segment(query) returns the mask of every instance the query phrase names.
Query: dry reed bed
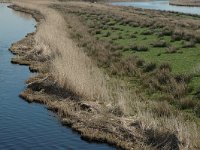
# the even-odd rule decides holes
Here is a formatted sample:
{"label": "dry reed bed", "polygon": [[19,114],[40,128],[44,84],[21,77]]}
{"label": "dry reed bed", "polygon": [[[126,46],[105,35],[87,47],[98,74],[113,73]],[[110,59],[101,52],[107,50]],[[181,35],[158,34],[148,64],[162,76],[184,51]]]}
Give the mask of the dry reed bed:
{"label": "dry reed bed", "polygon": [[[94,61],[93,61],[87,56],[83,52],[69,37],[69,30],[66,26],[66,23],[59,13],[49,8],[28,3],[16,3],[21,7],[23,7],[36,10],[43,14],[45,19],[41,22],[34,37],[35,44],[33,49],[29,51],[28,55],[34,54],[40,63],[48,62],[49,69],[46,69],[49,75],[53,78],[50,86],[60,89],[70,92],[81,97],[81,99],[91,100],[102,105],[101,109],[99,109],[100,115],[104,115],[108,112],[112,112],[115,114],[114,108],[118,108],[116,110],[122,110],[122,113],[115,113],[121,116],[116,119],[124,122],[119,125],[126,129],[131,129],[129,134],[134,134],[135,127],[138,129],[137,133],[141,135],[145,138],[142,140],[138,140],[138,142],[143,142],[143,150],[146,145],[152,145],[153,148],[173,149],[177,148],[186,149],[190,149],[198,146],[198,130],[194,122],[187,122],[180,113],[176,116],[171,114],[160,116],[156,114],[158,112],[152,112],[153,108],[159,107],[160,103],[143,101],[137,93],[128,91],[115,82],[111,85],[108,77],[105,80],[105,74],[97,68]],[[31,101],[37,101],[37,99],[42,102],[57,110],[61,115],[64,118],[73,113],[69,111],[69,107],[76,107],[74,103],[70,106],[65,99],[62,103],[51,98],[42,98],[36,94],[47,92],[49,88],[46,89],[40,84],[37,84],[38,81],[37,78],[30,84],[29,88],[35,88],[36,92],[29,89],[25,92],[26,94],[22,95]],[[106,137],[107,141],[115,144],[129,150],[134,142],[128,140],[130,142],[127,147],[122,141],[126,141],[127,139],[121,138],[121,140],[117,140],[117,135],[114,142],[111,141],[112,138]],[[130,109],[135,112],[133,119],[131,119],[132,124],[128,119]],[[46,82],[48,77],[38,78],[41,83]],[[101,122],[106,120],[109,117],[113,118],[114,123],[115,118],[112,114],[102,119]],[[89,113],[82,115],[81,116],[79,111],[79,120],[82,116],[87,120]],[[97,121],[95,127],[92,128],[98,131],[99,125]],[[123,132],[119,132],[119,136],[124,136]],[[87,130],[87,125],[81,133]],[[112,124],[111,120],[105,125]],[[67,24],[74,20],[67,20]],[[36,83],[37,88],[33,87],[34,83]],[[116,127],[120,124],[114,124],[113,127]],[[75,122],[73,126],[78,126]],[[87,135],[91,130],[84,134]],[[89,138],[93,135],[88,134]],[[31,58],[26,55],[25,58]],[[104,9],[108,9],[104,5]],[[28,92],[28,97],[25,96]],[[82,120],[82,123],[87,123]],[[96,135],[100,136],[100,134],[93,134]],[[111,111],[107,111],[111,108]],[[77,113],[76,116],[78,118]]]}
{"label": "dry reed bed", "polygon": [[[57,83],[62,87],[68,90],[71,90],[76,93],[76,94],[92,100],[96,99],[100,99],[107,100],[108,98],[105,82],[104,76],[88,57],[82,52],[77,47],[72,40],[68,38],[67,32],[62,30],[68,30],[63,26],[65,26],[65,22],[61,16],[55,11],[50,9],[41,8],[37,8],[33,5],[28,7],[30,7],[34,9],[39,10],[41,14],[44,14],[45,22],[40,24],[35,35],[35,46],[34,51],[37,51],[43,57],[49,58],[50,57],[54,59],[51,62],[51,67],[50,71],[56,80]],[[22,7],[26,7],[23,4]]]}

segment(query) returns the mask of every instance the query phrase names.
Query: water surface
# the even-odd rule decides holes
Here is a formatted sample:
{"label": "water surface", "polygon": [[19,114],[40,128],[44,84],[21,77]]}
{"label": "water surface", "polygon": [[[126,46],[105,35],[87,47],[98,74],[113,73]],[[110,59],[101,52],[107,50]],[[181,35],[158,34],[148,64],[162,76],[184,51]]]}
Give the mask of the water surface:
{"label": "water surface", "polygon": [[148,9],[160,10],[167,11],[181,12],[183,13],[196,14],[200,15],[200,7],[193,7],[177,6],[169,5],[169,1],[167,0],[152,0],[154,1],[142,2],[116,2],[112,3],[113,5],[124,6],[131,6],[139,8]]}
{"label": "water surface", "polygon": [[5,4],[0,4],[0,150],[47,150],[92,150],[113,150],[115,149],[105,144],[86,143],[88,142],[81,140],[79,135],[75,133],[70,129],[62,126],[59,121],[54,115],[54,114],[46,109],[45,106],[37,104],[29,104],[24,101],[18,97],[19,93],[25,89],[25,85],[24,83],[26,79],[31,76],[28,67],[16,65],[11,64],[10,62],[12,55],[8,50],[8,49],[12,43],[19,40],[24,37],[28,33],[34,31],[35,21],[29,16],[17,12],[17,13],[8,8],[7,8]]}

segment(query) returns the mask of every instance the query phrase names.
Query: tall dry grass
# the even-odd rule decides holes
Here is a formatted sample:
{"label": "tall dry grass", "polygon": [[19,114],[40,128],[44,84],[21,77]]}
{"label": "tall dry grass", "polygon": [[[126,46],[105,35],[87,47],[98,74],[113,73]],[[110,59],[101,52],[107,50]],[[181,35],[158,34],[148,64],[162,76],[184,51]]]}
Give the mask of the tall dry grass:
{"label": "tall dry grass", "polygon": [[[179,145],[182,149],[191,149],[199,145],[198,141],[199,137],[199,132],[194,122],[188,122],[183,119],[181,112],[177,117],[172,113],[165,115],[161,116],[157,115],[159,111],[167,111],[162,109],[162,107],[157,107],[161,104],[158,102],[144,101],[136,92],[130,91],[116,81],[114,81],[111,85],[108,77],[96,66],[94,61],[89,58],[70,38],[69,32],[65,21],[61,15],[56,11],[39,4],[33,2],[29,3],[18,3],[16,4],[30,9],[34,9],[41,12],[45,18],[40,24],[37,30],[35,38],[36,43],[34,51],[43,51],[40,53],[42,57],[51,57],[50,66],[50,72],[54,78],[56,83],[63,88],[72,92],[86,99],[94,100],[98,100],[101,102],[105,102],[106,106],[113,108],[116,106],[126,115],[130,115],[134,116],[135,120],[141,121],[141,127],[145,134],[150,128],[153,132],[153,135],[147,135],[156,138],[156,133],[165,133],[170,132],[171,134],[175,134],[180,142]],[[169,112],[173,109],[169,108]]]}
{"label": "tall dry grass", "polygon": [[52,57],[51,64],[51,68],[50,70],[58,85],[59,85],[67,90],[69,90],[82,97],[93,100],[108,100],[109,96],[107,90],[104,74],[95,66],[91,59],[86,56],[76,45],[69,37],[67,30],[65,21],[57,12],[51,9],[45,8],[41,6],[37,7],[34,5],[21,3],[20,5],[23,7],[27,7],[38,10],[44,15],[45,19],[39,26],[37,30],[35,37],[36,44],[34,49],[38,51],[42,50],[41,55],[47,57]]}

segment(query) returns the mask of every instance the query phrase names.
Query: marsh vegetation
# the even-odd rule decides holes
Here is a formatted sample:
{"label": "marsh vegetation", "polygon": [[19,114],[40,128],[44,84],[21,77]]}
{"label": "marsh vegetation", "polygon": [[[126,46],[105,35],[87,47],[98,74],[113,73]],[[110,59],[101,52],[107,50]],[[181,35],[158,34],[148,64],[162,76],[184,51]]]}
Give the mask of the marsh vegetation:
{"label": "marsh vegetation", "polygon": [[31,42],[20,41],[13,51],[18,52],[21,61],[28,61],[37,66],[36,70],[40,73],[37,77],[33,78],[28,81],[28,89],[20,95],[30,102],[40,102],[48,105],[49,109],[53,110],[59,114],[65,124],[69,125],[80,132],[83,136],[89,140],[95,140],[103,142],[108,142],[124,149],[170,149],[199,148],[199,126],[200,108],[199,97],[200,89],[199,84],[200,80],[199,71],[200,40],[199,31],[200,25],[199,16],[193,15],[137,9],[126,7],[119,7],[102,4],[94,4],[83,2],[63,2],[45,7],[31,4],[24,4],[20,7],[25,7],[30,9],[22,11],[38,10],[32,14],[37,14],[41,13],[45,18],[39,26],[36,33],[30,36],[33,45],[26,52],[22,51],[21,45]]}
{"label": "marsh vegetation", "polygon": [[[153,127],[144,127],[143,130],[152,129],[159,134],[165,134],[166,131],[160,126],[162,121],[171,134],[174,132],[174,126],[172,122],[178,122],[183,125],[188,121],[184,120],[190,118],[190,123],[195,122],[199,120],[199,115],[200,105],[198,96],[199,74],[198,70],[199,66],[199,53],[200,44],[198,32],[199,27],[198,22],[199,17],[195,15],[188,15],[177,13],[146,11],[138,9],[126,8],[119,8],[115,7],[115,10],[109,10],[105,8],[107,6],[96,6],[90,7],[89,5],[77,6],[69,4],[62,6],[55,5],[51,8],[55,8],[62,13],[71,31],[71,38],[75,40],[88,56],[94,60],[98,67],[111,77],[107,83],[111,83],[115,80],[124,82],[126,89],[129,89],[128,96],[122,99],[117,103],[118,107],[113,108],[114,115],[137,116],[144,126],[148,124],[157,124]],[[165,117],[164,121],[159,117]],[[117,112],[115,108],[119,109]],[[121,86],[119,83],[117,86]],[[180,114],[182,117],[178,117]],[[172,119],[174,116],[176,119]],[[191,133],[194,131],[188,131]]]}
{"label": "marsh vegetation", "polygon": [[[191,103],[196,103],[195,107],[199,106],[198,97],[198,83],[200,79],[198,70],[199,66],[199,50],[200,46],[199,35],[195,32],[196,28],[192,27],[192,25],[188,27],[183,24],[178,25],[170,23],[164,23],[159,20],[150,19],[146,20],[139,15],[138,14],[137,19],[128,19],[112,14],[109,15],[98,11],[90,10],[80,10],[68,10],[69,12],[78,16],[85,26],[87,26],[83,32],[90,37],[85,40],[85,35],[81,34],[81,31],[74,31],[73,38],[77,39],[88,55],[90,55],[98,60],[98,65],[108,71],[112,75],[120,77],[126,77],[127,80],[138,79],[139,84],[141,84],[145,87],[158,94],[158,98],[167,96],[169,100],[174,99],[174,103],[180,104],[178,99],[185,98],[190,99]],[[101,48],[88,41],[92,38],[95,43],[101,43]],[[181,18],[181,13],[178,17],[174,17],[171,22]],[[169,17],[174,14],[168,14]],[[87,30],[89,34],[86,34]],[[136,84],[133,82],[129,82],[131,83]],[[103,45],[105,49],[102,48]]]}

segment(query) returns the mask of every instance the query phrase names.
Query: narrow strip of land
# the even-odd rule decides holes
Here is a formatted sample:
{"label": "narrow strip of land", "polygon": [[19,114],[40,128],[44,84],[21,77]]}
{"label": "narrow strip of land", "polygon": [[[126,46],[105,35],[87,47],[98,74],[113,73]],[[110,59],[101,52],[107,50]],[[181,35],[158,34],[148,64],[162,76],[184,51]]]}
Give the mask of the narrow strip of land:
{"label": "narrow strip of land", "polygon": [[196,7],[200,7],[200,0],[171,0],[170,3],[172,5],[183,6]]}

